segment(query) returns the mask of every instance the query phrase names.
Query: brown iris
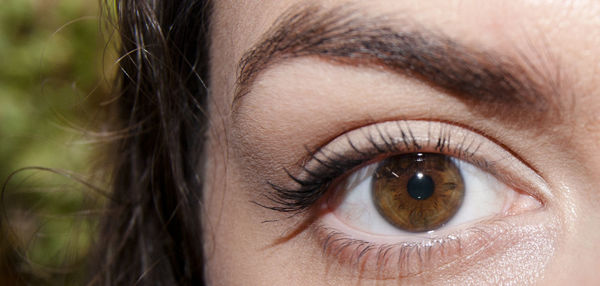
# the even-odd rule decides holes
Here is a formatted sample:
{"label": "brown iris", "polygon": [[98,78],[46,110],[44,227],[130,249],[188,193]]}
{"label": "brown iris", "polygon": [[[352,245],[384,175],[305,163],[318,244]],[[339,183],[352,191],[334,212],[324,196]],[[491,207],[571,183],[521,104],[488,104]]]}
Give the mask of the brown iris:
{"label": "brown iris", "polygon": [[414,232],[420,232],[432,230],[438,228],[448,221],[460,209],[464,196],[464,183],[458,167],[448,156],[430,153],[413,153],[389,157],[382,162],[373,176],[373,197],[378,210],[390,223],[404,230]]}

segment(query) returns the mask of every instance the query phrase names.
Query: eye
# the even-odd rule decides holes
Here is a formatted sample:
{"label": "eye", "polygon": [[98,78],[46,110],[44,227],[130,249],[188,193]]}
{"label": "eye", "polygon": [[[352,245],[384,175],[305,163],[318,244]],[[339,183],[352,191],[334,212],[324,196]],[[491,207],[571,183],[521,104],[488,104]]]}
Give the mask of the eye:
{"label": "eye", "polygon": [[273,192],[267,197],[272,205],[262,204],[270,209],[297,214],[302,213],[310,217],[304,225],[309,225],[325,256],[360,272],[362,277],[384,279],[411,276],[447,268],[455,261],[468,264],[504,250],[514,243],[548,231],[542,226],[526,225],[525,214],[543,209],[545,199],[552,196],[544,181],[538,174],[505,148],[475,131],[439,121],[385,121],[359,128],[340,135],[310,155],[297,173],[288,171],[289,183],[271,184]]}
{"label": "eye", "polygon": [[540,206],[532,197],[515,191],[486,172],[471,164],[447,155],[432,153],[409,153],[389,157],[379,162],[373,163],[356,170],[336,186],[335,191],[328,203],[336,216],[344,223],[352,227],[372,234],[387,235],[410,235],[411,233],[426,232],[432,233],[437,230],[445,229],[476,220],[502,215],[509,210],[526,205],[532,208]]}

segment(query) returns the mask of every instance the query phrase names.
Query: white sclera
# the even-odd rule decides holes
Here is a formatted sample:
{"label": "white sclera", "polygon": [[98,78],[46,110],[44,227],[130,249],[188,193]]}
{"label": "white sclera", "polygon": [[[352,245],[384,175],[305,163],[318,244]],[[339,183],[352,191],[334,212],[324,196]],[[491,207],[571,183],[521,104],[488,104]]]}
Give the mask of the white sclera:
{"label": "white sclera", "polygon": [[343,197],[339,198],[334,212],[337,217],[347,225],[355,229],[375,235],[395,235],[412,236],[416,238],[423,237],[429,237],[433,232],[502,213],[507,208],[507,201],[516,196],[517,192],[513,190],[490,174],[473,165],[458,159],[452,158],[459,169],[464,180],[465,190],[464,200],[456,214],[443,226],[435,230],[423,233],[415,233],[402,230],[389,223],[377,210],[372,198],[372,186],[373,174],[380,163],[375,163],[364,167],[351,174],[345,182],[339,186]]}

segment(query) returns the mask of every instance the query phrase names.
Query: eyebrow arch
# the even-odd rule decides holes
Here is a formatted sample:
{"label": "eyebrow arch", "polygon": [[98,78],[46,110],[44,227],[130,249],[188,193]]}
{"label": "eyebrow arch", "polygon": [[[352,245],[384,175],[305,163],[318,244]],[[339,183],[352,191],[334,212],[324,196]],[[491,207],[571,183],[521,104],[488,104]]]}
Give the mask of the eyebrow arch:
{"label": "eyebrow arch", "polygon": [[313,56],[336,63],[361,67],[378,66],[396,73],[418,79],[462,100],[488,116],[499,117],[505,120],[530,118],[539,121],[538,114],[548,118],[558,118],[559,107],[557,97],[561,86],[559,70],[547,70],[556,63],[548,63],[548,58],[542,58],[543,65],[537,66],[523,54],[516,58],[488,51],[483,51],[463,45],[443,35],[434,33],[413,23],[397,23],[391,26],[383,17],[373,18],[362,16],[350,9],[326,9],[316,6],[308,6],[282,15],[273,27],[266,33],[261,41],[246,52],[239,63],[233,106],[234,113],[241,98],[248,94],[253,83],[261,72],[276,64],[289,59]]}

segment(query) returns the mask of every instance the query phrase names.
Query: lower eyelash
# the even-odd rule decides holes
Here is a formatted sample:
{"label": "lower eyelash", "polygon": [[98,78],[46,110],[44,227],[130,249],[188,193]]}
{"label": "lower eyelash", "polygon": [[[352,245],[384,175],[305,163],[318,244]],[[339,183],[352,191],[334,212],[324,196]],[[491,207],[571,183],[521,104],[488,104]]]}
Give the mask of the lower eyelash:
{"label": "lower eyelash", "polygon": [[496,239],[510,228],[508,224],[500,220],[493,219],[462,231],[459,235],[448,235],[411,242],[385,243],[380,244],[352,238],[347,234],[333,228],[319,225],[314,228],[314,235],[322,246],[324,256],[335,260],[334,263],[352,271],[355,276],[379,280],[418,277],[460,261],[466,257],[484,253],[492,247]]}

